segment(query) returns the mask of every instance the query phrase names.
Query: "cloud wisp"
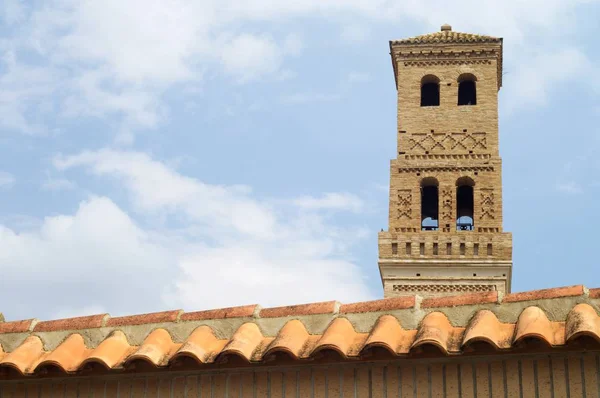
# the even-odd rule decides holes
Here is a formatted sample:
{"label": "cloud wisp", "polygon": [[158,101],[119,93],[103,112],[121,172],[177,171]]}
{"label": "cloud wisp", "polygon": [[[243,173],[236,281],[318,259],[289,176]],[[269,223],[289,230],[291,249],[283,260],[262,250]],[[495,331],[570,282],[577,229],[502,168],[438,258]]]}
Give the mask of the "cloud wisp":
{"label": "cloud wisp", "polygon": [[[340,45],[360,45],[372,36],[365,27],[367,23],[396,24],[400,21],[417,22],[426,30],[437,29],[442,22],[452,22],[458,30],[479,32],[504,36],[515,63],[513,85],[522,94],[522,102],[538,104],[543,93],[536,92],[536,87],[549,87],[551,82],[569,79],[570,74],[557,74],[554,69],[533,77],[531,71],[550,56],[567,62],[569,68],[577,71],[589,63],[584,54],[568,42],[568,35],[557,36],[555,30],[558,23],[563,28],[576,26],[576,21],[565,17],[586,1],[521,1],[486,2],[484,8],[470,0],[447,3],[436,1],[416,2],[362,1],[323,1],[305,0],[292,3],[257,0],[247,2],[206,0],[157,2],[107,0],[100,3],[87,0],[51,0],[42,7],[31,7],[15,1],[2,2],[0,16],[8,28],[0,43],[0,58],[4,68],[0,70],[0,127],[32,134],[45,133],[44,120],[56,115],[71,117],[117,118],[123,131],[121,142],[132,143],[135,130],[157,128],[170,113],[163,94],[173,87],[199,85],[207,72],[222,74],[235,84],[245,84],[266,79],[278,80],[296,74],[287,63],[288,58],[302,56],[304,48],[312,45],[298,32],[282,30],[279,24],[307,18],[324,25],[333,25],[340,30]],[[339,15],[362,18],[361,26],[349,21]],[[551,54],[541,58],[522,55],[525,48],[528,53]],[[260,30],[247,28],[260,22]]]}
{"label": "cloud wisp", "polygon": [[[182,307],[189,310],[256,303],[274,305],[337,299],[344,301],[372,298],[361,270],[354,261],[352,246],[366,237],[361,227],[342,227],[329,225],[327,213],[333,209],[351,214],[363,206],[360,198],[347,194],[330,193],[316,198],[307,196],[294,200],[258,200],[249,187],[211,185],[183,175],[142,153],[103,150],[56,158],[55,165],[60,170],[82,169],[97,177],[115,179],[128,193],[129,200],[121,206],[107,196],[92,196],[82,202],[73,214],[46,217],[40,225],[21,233],[4,226],[0,228],[0,264],[9,276],[1,295],[7,300],[17,294],[19,281],[27,280],[34,294],[10,310],[25,316],[51,316],[62,313],[76,314],[88,308],[101,308],[114,313],[154,311],[164,308]],[[41,298],[53,294],[52,303]]]}

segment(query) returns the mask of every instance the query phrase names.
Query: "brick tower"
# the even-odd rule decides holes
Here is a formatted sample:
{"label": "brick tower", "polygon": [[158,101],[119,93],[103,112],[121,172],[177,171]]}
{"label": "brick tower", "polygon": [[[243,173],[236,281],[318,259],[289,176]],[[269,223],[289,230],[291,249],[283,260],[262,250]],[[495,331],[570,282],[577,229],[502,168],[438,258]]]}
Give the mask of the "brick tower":
{"label": "brick tower", "polygon": [[389,228],[379,234],[379,266],[385,297],[407,295],[436,296],[489,291],[510,292],[512,261],[512,235],[502,231],[502,201],[501,162],[498,145],[498,92],[502,83],[502,38],[453,32],[449,25],[443,25],[440,32],[389,42],[397,90],[397,158],[391,161],[390,179]]}

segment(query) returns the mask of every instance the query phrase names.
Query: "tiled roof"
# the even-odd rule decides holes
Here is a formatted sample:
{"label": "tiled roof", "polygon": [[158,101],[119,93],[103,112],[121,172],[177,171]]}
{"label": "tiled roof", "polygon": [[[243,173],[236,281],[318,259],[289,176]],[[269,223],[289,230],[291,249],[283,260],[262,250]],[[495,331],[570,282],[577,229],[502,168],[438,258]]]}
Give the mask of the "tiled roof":
{"label": "tiled roof", "polygon": [[44,373],[51,371],[70,374],[102,369],[114,372],[131,370],[138,365],[170,369],[183,363],[194,366],[209,366],[233,359],[251,366],[278,359],[297,362],[332,356],[341,360],[358,360],[372,356],[374,350],[396,357],[413,357],[421,355],[457,356],[483,352],[518,352],[528,348],[531,343],[539,348],[540,344],[550,350],[570,347],[582,338],[600,345],[600,319],[597,313],[600,303],[600,289],[586,289],[582,286],[567,287],[498,296],[495,292],[426,299],[412,296],[349,304],[329,302],[274,308],[262,308],[257,305],[187,313],[176,311],[112,318],[105,314],[60,320],[39,322],[33,320],[0,322],[0,375],[11,377]]}
{"label": "tiled roof", "polygon": [[421,44],[444,43],[500,43],[503,39],[490,36],[450,31],[440,31],[434,33],[426,34],[408,38],[392,41],[392,44]]}

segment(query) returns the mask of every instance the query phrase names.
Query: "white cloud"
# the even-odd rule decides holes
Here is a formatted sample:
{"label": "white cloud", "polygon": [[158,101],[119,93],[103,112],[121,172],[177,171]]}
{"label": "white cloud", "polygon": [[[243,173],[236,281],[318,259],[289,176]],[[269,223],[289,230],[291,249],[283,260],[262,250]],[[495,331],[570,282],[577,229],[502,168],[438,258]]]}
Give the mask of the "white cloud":
{"label": "white cloud", "polygon": [[155,92],[149,88],[128,86],[114,87],[105,87],[111,79],[109,71],[95,70],[83,73],[71,81],[70,92],[64,99],[62,105],[63,115],[70,117],[88,116],[95,117],[102,117],[114,115],[120,116],[123,121],[123,126],[121,130],[126,130],[128,126],[150,128],[155,127],[165,112],[162,104],[158,99]]}
{"label": "white cloud", "polygon": [[11,174],[7,172],[1,171],[0,172],[0,188],[9,188],[13,186],[15,182],[15,177]]}
{"label": "white cloud", "polygon": [[[30,231],[18,233],[4,226],[0,226],[0,266],[3,271],[3,288],[0,294],[2,301],[11,302],[11,308],[4,310],[20,317],[48,317],[66,308],[76,311],[73,306],[87,307],[102,304],[117,311],[122,311],[132,307],[132,300],[139,302],[144,310],[155,310],[162,306],[155,292],[157,285],[152,275],[169,275],[169,265],[173,266],[172,256],[162,246],[160,240],[141,230],[131,219],[108,198],[96,197],[81,203],[75,214],[46,217],[40,227]],[[21,295],[25,285],[29,293],[25,296]],[[16,301],[10,297],[22,297]]]}
{"label": "white cloud", "polygon": [[73,168],[81,168],[98,177],[116,179],[129,194],[130,201],[120,206],[106,196],[95,196],[83,201],[75,213],[47,217],[40,223],[30,226],[24,233],[0,224],[0,266],[6,276],[4,289],[0,290],[0,300],[6,301],[18,294],[25,280],[31,293],[5,311],[6,317],[50,317],[62,314],[79,314],[106,310],[114,314],[149,311],[181,307],[188,310],[254,303],[277,305],[336,299],[348,302],[372,298],[364,276],[353,260],[352,250],[366,235],[363,227],[337,227],[329,224],[327,212],[357,212],[364,207],[361,199],[349,193],[329,193],[319,197],[257,200],[249,187],[211,185],[183,175],[144,154],[133,152],[104,150],[60,157],[55,160],[57,168],[67,173]]}
{"label": "white cloud", "polygon": [[100,2],[88,0],[68,0],[54,3],[54,9],[64,9],[68,29],[66,34],[57,37],[57,47],[65,55],[72,59],[98,63],[108,68],[110,75],[122,82],[149,82],[156,83],[180,81],[193,77],[189,57],[202,49],[201,31],[209,27],[213,19],[209,8],[200,10],[197,3],[177,0],[167,2],[155,1],[130,0],[126,2],[115,0],[108,0]]}
{"label": "white cloud", "polygon": [[[0,13],[11,29],[4,40],[0,41],[0,53],[14,57],[12,65],[0,73],[0,124],[6,128],[31,133],[44,131],[43,115],[39,116],[39,109],[69,117],[118,117],[128,134],[116,133],[130,141],[134,130],[154,128],[169,114],[162,97],[168,89],[180,84],[196,84],[209,71],[221,71],[234,77],[234,82],[245,83],[268,77],[282,80],[294,74],[286,63],[287,57],[299,55],[308,44],[296,32],[288,32],[280,27],[301,18],[341,28],[344,40],[361,41],[369,34],[368,26],[384,23],[396,26],[402,22],[417,23],[423,32],[437,30],[442,22],[450,22],[458,30],[505,36],[507,66],[518,65],[507,78],[507,83],[514,79],[519,93],[524,93],[523,101],[539,101],[539,77],[534,74],[542,60],[528,55],[551,53],[561,55],[554,58],[574,70],[583,60],[575,53],[569,53],[569,33],[576,30],[576,22],[572,16],[577,6],[596,0],[574,0],[490,1],[460,0],[450,3],[439,0],[398,2],[386,0],[307,0],[291,2],[268,0],[235,1],[231,0],[175,0],[167,2],[134,0],[128,1],[50,0],[41,7],[29,7],[15,0],[1,2]],[[541,77],[546,85],[569,78],[551,66]],[[359,25],[351,22],[357,15],[362,19]],[[250,26],[260,26],[260,30],[251,30]],[[22,56],[32,52],[34,57]]]}
{"label": "white cloud", "polygon": [[3,52],[0,45],[0,127],[16,130],[29,134],[37,134],[46,132],[45,127],[37,120],[39,116],[52,110],[53,100],[49,97],[57,89],[57,85],[60,75],[52,69],[24,64],[18,60],[14,52],[10,49]]}
{"label": "white cloud", "polygon": [[274,217],[269,209],[249,199],[250,189],[244,186],[221,186],[209,185],[181,175],[159,162],[153,160],[147,155],[142,153],[105,150],[96,152],[84,152],[79,155],[56,159],[55,164],[61,170],[79,166],[89,167],[94,174],[118,177],[124,182],[136,207],[144,212],[183,212],[187,217],[191,217],[197,222],[221,229],[230,228],[240,233],[269,239],[275,234]]}
{"label": "white cloud", "polygon": [[514,110],[526,105],[544,105],[550,97],[549,91],[562,83],[572,80],[581,81],[581,76],[588,77],[585,81],[589,83],[589,76],[596,80],[592,65],[583,52],[576,48],[561,48],[563,49],[547,50],[542,53],[530,57],[529,62],[515,67],[515,71],[509,70],[505,80],[507,89],[512,91],[511,96],[512,100],[506,103],[509,110]]}

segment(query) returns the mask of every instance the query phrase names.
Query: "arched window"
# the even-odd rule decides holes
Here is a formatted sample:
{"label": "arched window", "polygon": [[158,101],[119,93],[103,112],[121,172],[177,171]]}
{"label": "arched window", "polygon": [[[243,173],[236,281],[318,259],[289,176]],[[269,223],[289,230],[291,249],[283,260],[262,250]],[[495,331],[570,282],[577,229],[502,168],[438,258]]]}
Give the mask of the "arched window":
{"label": "arched window", "polygon": [[440,101],[439,78],[433,75],[426,75],[421,81],[421,106],[440,106]]}
{"label": "arched window", "polygon": [[421,182],[421,220],[422,230],[426,231],[433,230],[437,230],[439,225],[438,216],[439,213],[438,208],[438,182],[435,178],[429,177],[423,179]]}
{"label": "arched window", "polygon": [[468,177],[462,177],[457,180],[456,200],[457,206],[457,231],[474,230],[474,181]]}
{"label": "arched window", "polygon": [[476,77],[471,74],[462,74],[458,79],[458,105],[477,105],[476,86]]}

